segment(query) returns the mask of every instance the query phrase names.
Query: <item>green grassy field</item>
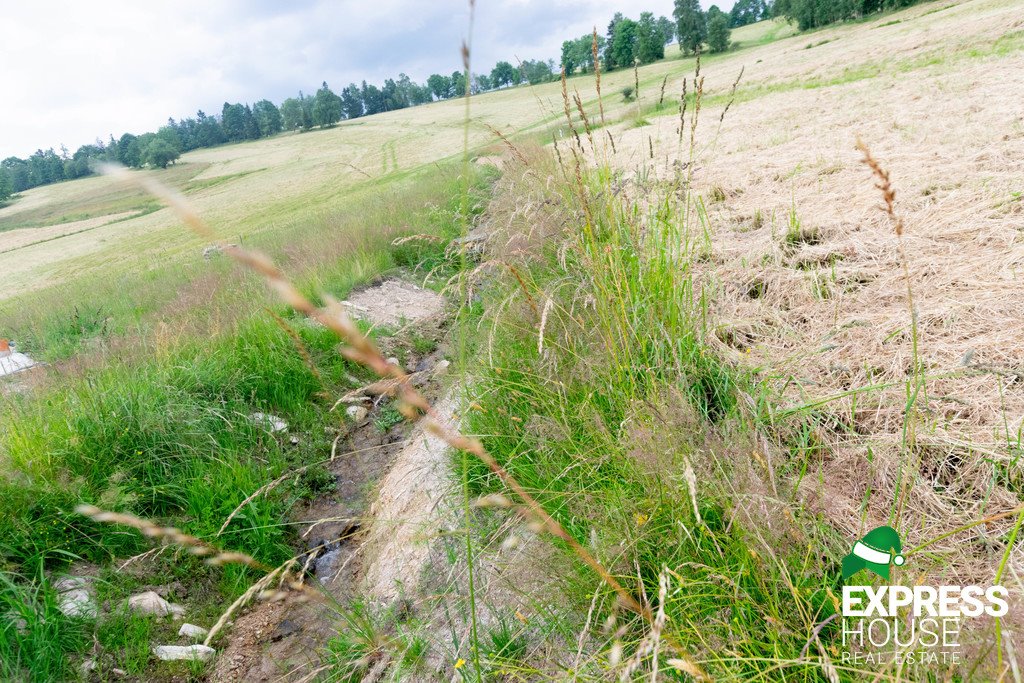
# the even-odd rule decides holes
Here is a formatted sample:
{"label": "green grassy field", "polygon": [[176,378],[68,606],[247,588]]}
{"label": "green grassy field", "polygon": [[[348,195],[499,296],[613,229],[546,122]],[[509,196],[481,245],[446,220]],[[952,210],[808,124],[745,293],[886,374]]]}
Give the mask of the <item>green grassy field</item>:
{"label": "green grassy field", "polygon": [[[981,68],[1008,70],[1020,60],[1020,31],[1005,25],[1011,2],[965,2],[981,18],[974,34],[962,36],[956,14],[924,5],[866,22],[795,35],[791,25],[769,21],[734,31],[737,50],[703,59],[702,123],[689,128],[696,98],[691,84],[684,130],[677,130],[679,92],[696,65],[677,54],[639,70],[640,100],[626,103],[619,92],[635,75],[624,70],[602,75],[603,126],[591,76],[570,78],[568,95],[578,90],[588,117],[564,116],[560,83],[518,88],[471,97],[468,121],[461,102],[444,102],[342,123],[334,128],[193,152],[165,172],[143,171],[181,192],[222,238],[268,254],[318,304],[388,273],[403,273],[439,290],[452,277],[457,289],[475,266],[444,252],[446,243],[479,221],[501,237],[486,258],[509,267],[493,269],[459,310],[449,342],[471,410],[463,424],[573,538],[579,539],[638,600],[665,614],[660,627],[622,608],[622,600],[561,541],[554,542],[569,568],[561,578],[565,614],[595,614],[565,630],[580,637],[579,656],[531,661],[532,643],[556,628],[492,626],[451,647],[448,679],[606,678],[686,680],[699,667],[717,680],[861,680],[878,672],[838,663],[837,607],[846,530],[802,496],[802,482],[821,476],[834,450],[859,435],[812,395],[796,403],[775,382],[785,369],[739,362],[722,344],[719,311],[727,284],[705,276],[709,265],[720,264],[725,217],[741,236],[763,218],[727,216],[721,208],[745,190],[711,165],[714,156],[754,148],[744,119],[720,138],[726,102],[755,120],[759,105],[797,94],[831,105],[854,92]],[[207,669],[154,664],[148,645],[173,635],[176,625],[118,613],[99,621],[66,617],[58,611],[53,579],[70,566],[87,566],[97,578],[99,600],[115,603],[146,584],[178,582],[186,587],[194,619],[212,621],[260,575],[238,564],[211,568],[180,550],[163,553],[148,576],[116,571],[118,563],[153,548],[151,541],[122,526],[95,523],[73,511],[80,502],[152,519],[276,566],[293,556],[297,540],[287,512],[330,488],[323,468],[340,415],[330,410],[338,395],[374,378],[372,371],[339,355],[334,333],[304,321],[222,253],[203,258],[204,242],[184,230],[173,213],[140,191],[97,177],[34,189],[0,211],[0,334],[50,364],[26,390],[0,394],[0,616],[0,677],[14,680],[74,680],[82,660],[97,650],[136,680],[204,680]],[[391,674],[415,670],[434,642],[405,622],[368,612],[358,603],[345,609],[338,635],[322,653],[326,680],[360,680],[384,653],[400,662]],[[492,470],[466,455],[452,477],[465,476],[466,529],[450,532],[478,550],[516,518],[468,509],[477,496],[509,492]],[[784,250],[803,248],[794,194],[804,159],[765,171],[790,214],[779,222]],[[1000,518],[981,566],[1002,576],[1017,537],[1010,518]],[[986,681],[1007,671],[981,630],[965,666]],[[301,466],[305,473],[248,504],[218,540],[217,531],[233,509],[260,487]],[[257,411],[284,417],[298,443],[274,436],[249,417]],[[460,159],[507,153],[489,126],[507,135],[516,149],[499,170]],[[881,678],[941,679],[944,671],[888,669]],[[791,126],[770,136],[803,135],[809,148],[822,133]],[[833,109],[870,122],[873,104],[858,92],[864,110]],[[387,432],[400,414],[391,407],[375,428]],[[927,571],[944,572],[945,559],[932,556]],[[613,155],[605,145],[604,130],[621,147]],[[919,31],[927,29],[935,42],[921,48]],[[669,164],[667,147],[689,162]],[[776,212],[764,209],[775,240]],[[410,234],[438,238],[396,244]]]}

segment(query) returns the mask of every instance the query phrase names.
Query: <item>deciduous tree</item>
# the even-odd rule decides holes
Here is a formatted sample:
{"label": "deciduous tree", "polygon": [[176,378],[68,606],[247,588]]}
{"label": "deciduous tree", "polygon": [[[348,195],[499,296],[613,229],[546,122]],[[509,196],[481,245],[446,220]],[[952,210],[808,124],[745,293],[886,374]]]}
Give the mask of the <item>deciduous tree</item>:
{"label": "deciduous tree", "polygon": [[175,161],[180,157],[179,151],[163,139],[156,137],[146,147],[144,154],[144,158],[147,164],[163,169]]}
{"label": "deciduous tree", "polygon": [[451,82],[449,78],[445,76],[437,74],[433,74],[427,78],[427,86],[433,96],[439,100],[446,99],[451,96]]}
{"label": "deciduous tree", "polygon": [[637,57],[638,23],[626,17],[615,23],[609,52],[611,63],[618,67],[631,67]]}
{"label": "deciduous tree", "polygon": [[635,29],[636,38],[635,43],[634,57],[642,64],[648,64],[663,58],[665,45],[663,34],[653,14],[649,12],[644,12],[640,16]]}
{"label": "deciduous tree", "polygon": [[281,103],[280,112],[282,119],[282,128],[289,131],[305,128],[302,103],[296,98],[287,98]]}
{"label": "deciduous tree", "polygon": [[341,98],[330,89],[325,80],[321,87],[317,92],[313,99],[312,114],[312,119],[314,124],[321,127],[325,127],[334,125],[341,119],[342,111],[342,103]]}
{"label": "deciduous tree", "polygon": [[707,35],[707,28],[705,16],[699,5],[699,0],[675,0],[675,8],[673,14],[676,20],[676,33],[681,51],[695,52],[705,42]]}
{"label": "deciduous tree", "polygon": [[0,202],[6,201],[8,199],[13,195],[14,191],[13,179],[9,170],[0,166]]}
{"label": "deciduous tree", "polygon": [[490,78],[492,85],[496,88],[506,87],[518,81],[517,71],[508,61],[499,61],[491,71]]}
{"label": "deciduous tree", "polygon": [[137,136],[126,132],[118,141],[118,161],[125,166],[133,168],[139,168],[142,164],[142,157],[138,142]]}
{"label": "deciduous tree", "polygon": [[[717,9],[717,7],[713,6],[709,9],[707,16],[707,39],[710,50],[714,53],[723,52],[729,49],[731,32],[729,25],[729,16]],[[712,9],[717,11],[712,13]]]}
{"label": "deciduous tree", "polygon": [[670,19],[664,16],[662,16],[657,19],[658,26],[662,34],[662,38],[665,45],[667,45],[673,41],[675,37],[675,23]]}
{"label": "deciduous tree", "polygon": [[268,100],[264,99],[257,102],[253,107],[253,115],[255,119],[260,137],[267,137],[281,132],[283,125],[282,117],[278,107]]}

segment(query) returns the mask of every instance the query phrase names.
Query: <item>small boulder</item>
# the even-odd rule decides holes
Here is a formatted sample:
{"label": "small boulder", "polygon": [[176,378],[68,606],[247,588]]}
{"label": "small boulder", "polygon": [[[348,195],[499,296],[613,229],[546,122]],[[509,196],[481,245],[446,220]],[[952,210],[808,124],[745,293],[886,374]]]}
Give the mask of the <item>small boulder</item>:
{"label": "small boulder", "polygon": [[216,652],[213,648],[199,644],[184,646],[178,646],[170,645],[156,646],[153,650],[154,655],[159,659],[163,661],[188,660],[206,662],[212,659]]}
{"label": "small boulder", "polygon": [[184,608],[178,605],[172,604],[162,598],[154,591],[148,591],[129,598],[128,603],[129,609],[136,613],[161,617],[171,615],[177,619],[184,613]]}
{"label": "small boulder", "polygon": [[324,554],[316,559],[314,567],[314,574],[323,581],[333,576],[338,568],[341,557],[341,553],[340,549],[335,549]]}
{"label": "small boulder", "polygon": [[208,630],[196,625],[188,623],[183,623],[179,629],[178,634],[179,635],[196,641],[204,639],[208,634]]}
{"label": "small boulder", "polygon": [[358,423],[363,421],[368,415],[368,410],[366,407],[359,405],[351,405],[346,410],[346,415],[353,421]]}
{"label": "small boulder", "polygon": [[58,594],[58,607],[62,613],[69,617],[76,617],[95,618],[98,613],[98,607],[92,595],[92,589],[90,581],[84,577],[72,577],[63,578],[54,583],[54,587]]}

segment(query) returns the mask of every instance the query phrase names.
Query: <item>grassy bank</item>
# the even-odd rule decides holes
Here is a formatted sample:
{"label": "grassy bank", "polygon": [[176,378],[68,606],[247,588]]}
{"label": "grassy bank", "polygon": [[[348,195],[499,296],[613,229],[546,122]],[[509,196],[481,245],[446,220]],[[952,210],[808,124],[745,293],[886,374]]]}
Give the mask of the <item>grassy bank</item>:
{"label": "grassy bank", "polygon": [[[707,220],[698,196],[679,199],[672,186],[654,190],[636,204],[613,197],[614,177],[605,170],[586,174],[578,185],[570,168],[560,186],[535,180],[563,175],[549,156],[536,153],[526,165],[508,170],[501,183],[494,222],[511,226],[494,241],[521,246],[501,256],[518,274],[496,273],[474,322],[480,366],[474,370],[469,430],[482,436],[487,449],[577,539],[590,541],[586,545],[634,595],[658,608],[659,577],[668,584],[666,638],[691,653],[716,680],[821,680],[821,663],[804,657],[810,632],[835,612],[841,587],[829,550],[835,540],[812,519],[798,520],[782,488],[788,463],[765,468],[756,382],[743,370],[721,360],[708,343],[707,296],[687,265],[706,253]],[[609,650],[637,657],[633,673],[650,676],[650,624],[618,608],[613,591],[600,592],[598,614],[618,620],[582,675],[595,676],[608,665]],[[569,594],[585,610],[598,578],[582,563],[577,576],[565,577]],[[484,465],[473,462],[472,494],[503,492],[505,487]],[[827,658],[834,649],[835,626],[822,628],[813,651]],[[682,677],[663,662],[661,675]]]}
{"label": "grassy bank", "polygon": [[[57,610],[53,582],[69,565],[97,567],[100,601],[116,602],[146,582],[183,581],[193,602],[215,610],[250,586],[253,572],[236,566],[213,570],[186,556],[168,552],[149,576],[122,575],[109,568],[151,547],[139,532],[93,523],[73,512],[75,505],[87,503],[153,520],[212,541],[231,512],[256,490],[287,472],[305,467],[300,475],[247,504],[216,541],[272,567],[294,555],[287,512],[295,502],[321,493],[333,483],[316,464],[327,459],[342,416],[330,410],[334,398],[369,373],[338,355],[336,338],[323,328],[300,321],[254,283],[238,278],[222,257],[198,283],[191,268],[168,267],[116,283],[119,294],[109,305],[136,317],[120,329],[68,325],[62,317],[86,304],[67,300],[56,310],[31,309],[19,319],[23,336],[58,358],[73,349],[81,355],[74,363],[52,369],[32,394],[5,396],[0,437],[2,472],[0,479],[0,613],[18,616],[0,628],[0,678],[50,680],[73,678],[71,654],[85,652],[95,636],[103,649],[120,654],[122,668],[138,675],[147,663],[151,623],[121,615],[122,626],[65,617]],[[451,170],[370,192],[340,212],[264,241],[260,246],[288,263],[308,292],[343,297],[352,287],[400,267],[424,276],[443,261],[443,244],[458,233],[466,183]],[[253,413],[271,414],[288,422],[288,433],[276,433]],[[393,240],[413,234],[435,235],[437,241],[416,240],[395,246]],[[472,193],[486,191],[486,174],[475,176]]]}

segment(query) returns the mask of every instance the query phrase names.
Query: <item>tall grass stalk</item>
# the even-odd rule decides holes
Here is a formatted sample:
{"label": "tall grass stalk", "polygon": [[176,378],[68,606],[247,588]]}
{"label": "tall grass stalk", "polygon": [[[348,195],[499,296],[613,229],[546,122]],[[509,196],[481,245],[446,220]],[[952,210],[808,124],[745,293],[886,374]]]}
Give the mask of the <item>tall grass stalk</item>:
{"label": "tall grass stalk", "polygon": [[[471,632],[470,653],[477,682],[481,681],[483,672],[480,661],[479,630],[477,616],[476,586],[474,569],[472,509],[469,485],[469,453],[461,450],[462,489],[463,493],[463,509],[469,605],[470,612],[469,617]],[[469,0],[469,13],[467,37],[463,43],[461,52],[463,60],[465,89],[464,100],[463,145],[463,172],[466,184],[462,202],[461,220],[462,236],[467,236],[469,232],[470,164],[469,134],[471,101],[470,97],[471,61],[471,51],[474,16],[475,10],[475,0]],[[462,243],[459,253],[459,265],[461,273],[467,273],[466,245]],[[464,369],[468,358],[465,340],[459,339],[459,355],[460,363]],[[460,301],[466,300],[465,278],[458,278],[461,285]]]}
{"label": "tall grass stalk", "polygon": [[908,462],[913,459],[916,447],[917,404],[921,395],[927,404],[926,377],[919,345],[919,333],[916,309],[914,305],[913,290],[908,258],[903,237],[904,231],[903,219],[895,210],[895,189],[892,185],[889,173],[872,155],[867,145],[858,138],[856,146],[863,156],[862,161],[876,178],[876,187],[882,195],[883,201],[882,209],[890,220],[896,237],[905,290],[910,326],[912,362],[911,375],[906,384],[906,395],[901,444],[901,463],[890,514],[890,523],[898,525],[906,500]]}

